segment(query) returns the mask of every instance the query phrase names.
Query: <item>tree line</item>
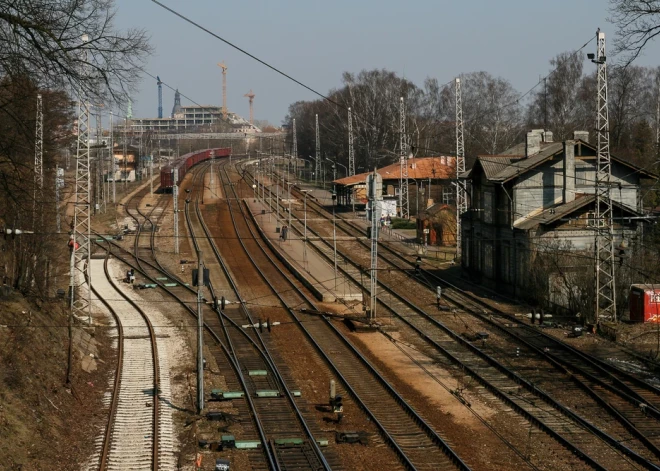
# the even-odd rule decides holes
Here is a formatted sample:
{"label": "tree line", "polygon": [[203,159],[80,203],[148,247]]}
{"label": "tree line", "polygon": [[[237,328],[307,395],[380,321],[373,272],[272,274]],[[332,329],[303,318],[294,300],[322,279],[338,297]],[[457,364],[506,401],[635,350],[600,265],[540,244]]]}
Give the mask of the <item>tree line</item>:
{"label": "tree line", "polygon": [[[346,165],[348,157],[348,107],[352,110],[356,167],[366,169],[389,164],[398,159],[400,134],[399,129],[399,99],[403,96],[406,110],[406,141],[416,156],[455,155],[455,85],[453,80],[443,86],[434,78],[428,78],[419,86],[391,71],[378,69],[342,74],[341,87],[329,91],[327,100],[298,101],[290,105],[284,124],[290,129],[295,118],[299,156],[315,156],[315,114],[319,117],[321,149],[324,157],[335,159]],[[591,67],[583,52],[563,52],[550,60],[550,73],[525,97],[507,79],[482,71],[461,74],[465,145],[468,166],[479,154],[496,154],[523,140],[527,129],[543,128],[553,132],[555,140],[571,138],[574,130],[590,131],[593,140],[596,117],[596,66]],[[608,69],[610,132],[612,152],[648,169],[658,159],[658,110],[660,83],[660,67],[609,64]],[[289,131],[289,145],[293,137]]]}

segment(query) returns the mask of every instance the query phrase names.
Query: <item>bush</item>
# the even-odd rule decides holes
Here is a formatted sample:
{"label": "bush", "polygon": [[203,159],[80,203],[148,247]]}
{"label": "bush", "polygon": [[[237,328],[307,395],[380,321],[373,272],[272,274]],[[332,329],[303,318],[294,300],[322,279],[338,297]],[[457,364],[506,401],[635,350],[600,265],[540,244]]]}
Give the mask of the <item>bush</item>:
{"label": "bush", "polygon": [[414,221],[406,219],[398,218],[392,218],[391,223],[392,230],[393,229],[416,229],[416,225]]}

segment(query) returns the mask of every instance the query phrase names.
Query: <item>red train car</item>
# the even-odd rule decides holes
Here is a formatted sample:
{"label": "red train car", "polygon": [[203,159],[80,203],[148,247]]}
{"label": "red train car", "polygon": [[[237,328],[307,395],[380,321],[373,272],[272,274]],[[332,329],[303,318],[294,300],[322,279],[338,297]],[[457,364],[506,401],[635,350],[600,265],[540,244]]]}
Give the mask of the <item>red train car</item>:
{"label": "red train car", "polygon": [[211,154],[215,158],[231,156],[231,148],[215,148],[190,153],[182,156],[174,162],[167,166],[162,168],[160,174],[160,186],[162,191],[171,191],[173,185],[175,184],[174,179],[174,169],[178,169],[178,181],[175,183],[178,185],[182,182],[188,170],[195,165],[211,158]]}

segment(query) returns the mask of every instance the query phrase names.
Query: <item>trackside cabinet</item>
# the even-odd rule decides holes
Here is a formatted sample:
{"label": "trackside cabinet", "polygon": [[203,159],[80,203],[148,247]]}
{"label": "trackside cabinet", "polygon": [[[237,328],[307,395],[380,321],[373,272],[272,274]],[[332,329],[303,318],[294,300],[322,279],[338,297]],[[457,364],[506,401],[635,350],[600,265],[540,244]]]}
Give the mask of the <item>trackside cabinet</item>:
{"label": "trackside cabinet", "polygon": [[660,284],[632,284],[630,290],[629,300],[630,316],[630,320],[634,322],[660,322]]}

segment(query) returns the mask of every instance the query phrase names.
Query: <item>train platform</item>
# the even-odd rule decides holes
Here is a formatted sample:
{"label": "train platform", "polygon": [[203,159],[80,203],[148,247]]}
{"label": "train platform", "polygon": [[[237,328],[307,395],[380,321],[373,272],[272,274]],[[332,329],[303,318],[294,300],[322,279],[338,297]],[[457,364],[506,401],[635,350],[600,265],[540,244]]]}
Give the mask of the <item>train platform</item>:
{"label": "train platform", "polygon": [[[287,229],[287,236],[285,241],[281,236],[283,227],[287,225],[286,214],[280,213],[280,221],[269,207],[251,197],[244,200],[258,225],[275,251],[281,255],[280,259],[285,263],[298,279],[310,289],[318,300],[324,302],[347,302],[362,301],[362,291],[339,274],[335,277],[334,267],[330,265],[313,249],[309,243],[305,243],[304,238],[293,230]],[[312,241],[312,236],[307,238]]]}

